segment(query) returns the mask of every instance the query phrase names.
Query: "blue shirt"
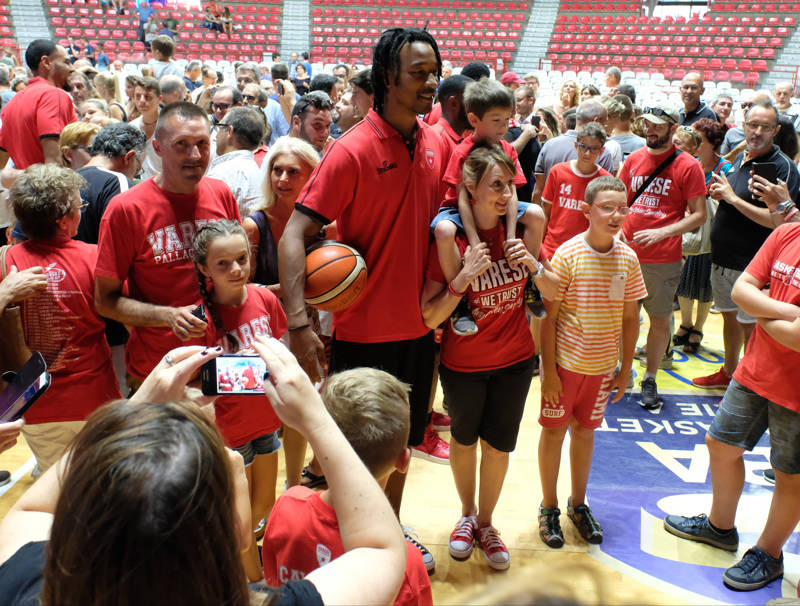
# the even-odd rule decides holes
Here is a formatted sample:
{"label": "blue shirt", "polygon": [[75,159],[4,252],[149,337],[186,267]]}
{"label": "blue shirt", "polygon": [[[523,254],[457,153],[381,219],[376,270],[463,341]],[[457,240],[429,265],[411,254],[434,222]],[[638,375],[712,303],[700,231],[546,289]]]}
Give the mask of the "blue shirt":
{"label": "blue shirt", "polygon": [[277,139],[288,134],[289,130],[289,124],[286,120],[279,102],[270,99],[267,104],[265,111],[268,123],[271,129],[270,145],[273,145]]}

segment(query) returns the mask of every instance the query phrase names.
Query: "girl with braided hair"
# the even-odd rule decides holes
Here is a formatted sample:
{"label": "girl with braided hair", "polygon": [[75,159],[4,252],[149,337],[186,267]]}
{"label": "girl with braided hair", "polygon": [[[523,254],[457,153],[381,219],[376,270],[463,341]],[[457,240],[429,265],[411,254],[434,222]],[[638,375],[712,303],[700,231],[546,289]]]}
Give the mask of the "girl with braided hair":
{"label": "girl with braided hair", "polygon": [[[227,353],[242,353],[250,349],[254,338],[259,335],[280,338],[287,330],[286,317],[276,296],[266,288],[248,282],[250,274],[250,248],[246,233],[238,222],[226,220],[215,220],[208,223],[197,231],[193,241],[194,259],[204,306],[210,320],[208,324],[207,345],[222,345]],[[271,405],[265,405],[246,396],[223,396],[215,400],[216,422],[227,445],[241,453],[244,459],[249,488],[253,523],[256,534],[263,534],[263,525],[274,504],[278,466],[277,450],[281,446],[276,433],[281,424]],[[244,557],[245,570],[251,582],[260,580],[263,575],[255,539]]]}

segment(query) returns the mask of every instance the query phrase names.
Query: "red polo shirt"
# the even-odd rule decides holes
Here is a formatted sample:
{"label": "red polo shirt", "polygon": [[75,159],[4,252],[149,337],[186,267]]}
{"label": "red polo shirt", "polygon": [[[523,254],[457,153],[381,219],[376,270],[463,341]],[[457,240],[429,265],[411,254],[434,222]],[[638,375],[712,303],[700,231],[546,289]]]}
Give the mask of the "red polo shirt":
{"label": "red polo shirt", "polygon": [[401,134],[379,116],[374,110],[370,110],[365,119],[332,143],[301,193],[295,208],[325,224],[337,221],[339,240],[354,247],[366,260],[368,279],[364,293],[358,301],[346,310],[334,313],[334,328],[338,340],[357,342],[386,342],[419,338],[430,330],[423,323],[419,303],[428,256],[430,226],[444,168],[441,138],[418,118],[416,140],[412,157]]}
{"label": "red polo shirt", "polygon": [[2,125],[0,132],[0,148],[8,152],[16,168],[23,170],[33,164],[45,162],[40,139],[46,137],[59,137],[61,131],[67,124],[77,121],[74,111],[72,99],[68,93],[42,78],[37,77],[30,80],[27,86],[8,102],[0,114]]}

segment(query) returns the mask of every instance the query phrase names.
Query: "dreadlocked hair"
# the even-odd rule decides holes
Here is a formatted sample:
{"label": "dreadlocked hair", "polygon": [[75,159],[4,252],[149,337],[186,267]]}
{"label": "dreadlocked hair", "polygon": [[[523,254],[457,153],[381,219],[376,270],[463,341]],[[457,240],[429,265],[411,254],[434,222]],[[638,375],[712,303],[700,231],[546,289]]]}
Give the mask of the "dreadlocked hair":
{"label": "dreadlocked hair", "polygon": [[382,33],[373,50],[371,78],[374,95],[374,108],[377,113],[382,114],[384,108],[387,91],[387,84],[391,78],[397,78],[400,67],[399,55],[402,48],[407,44],[415,42],[424,42],[433,48],[437,63],[437,76],[441,78],[441,71],[442,61],[436,41],[428,31],[415,28],[389,28]]}
{"label": "dreadlocked hair", "polygon": [[241,224],[235,221],[222,219],[210,221],[198,230],[193,239],[193,259],[197,273],[199,286],[203,301],[215,326],[226,334],[233,351],[238,350],[238,343],[232,336],[228,334],[216,312],[208,287],[208,278],[200,271],[200,266],[207,264],[208,251],[211,244],[216,238],[240,235],[248,245],[248,254],[250,249],[247,235]]}

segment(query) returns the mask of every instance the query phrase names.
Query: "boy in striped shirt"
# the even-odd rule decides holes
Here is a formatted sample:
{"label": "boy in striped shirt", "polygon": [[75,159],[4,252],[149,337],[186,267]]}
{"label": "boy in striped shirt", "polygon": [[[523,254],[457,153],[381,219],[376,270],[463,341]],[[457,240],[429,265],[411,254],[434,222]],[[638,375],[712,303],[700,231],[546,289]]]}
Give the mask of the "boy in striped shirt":
{"label": "boy in striped shirt", "polygon": [[[564,540],[559,520],[557,484],[562,444],[568,428],[571,435],[570,452],[572,493],[568,501],[568,515],[584,539],[594,545],[602,542],[604,532],[585,503],[585,495],[593,452],[594,430],[601,424],[610,394],[616,389],[612,402],[620,400],[627,386],[639,330],[638,301],[647,295],[637,257],[629,246],[616,238],[624,223],[628,212],[626,187],[618,178],[603,176],[592,180],[586,188],[582,210],[589,222],[588,229],[563,243],[553,254],[551,265],[561,281],[555,300],[546,302],[547,315],[542,324],[541,349],[542,364],[541,411],[539,422],[542,427],[538,455],[543,497],[539,512],[539,526],[541,539],[550,547],[562,547]],[[621,342],[622,364],[617,371]]]}

